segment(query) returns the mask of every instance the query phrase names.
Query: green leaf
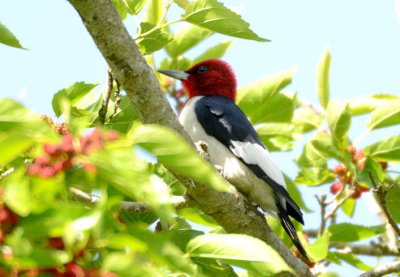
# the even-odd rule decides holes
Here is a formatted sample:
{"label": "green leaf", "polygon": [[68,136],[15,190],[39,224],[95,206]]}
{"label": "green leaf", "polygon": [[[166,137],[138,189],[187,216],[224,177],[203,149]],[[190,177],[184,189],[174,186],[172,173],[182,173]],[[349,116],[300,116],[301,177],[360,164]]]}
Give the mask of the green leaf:
{"label": "green leaf", "polygon": [[348,198],[341,206],[342,211],[347,215],[350,217],[353,217],[356,205],[356,199],[350,198]]}
{"label": "green leaf", "polygon": [[378,162],[374,161],[371,157],[367,156],[364,162],[364,167],[359,178],[359,180],[365,183],[370,187],[373,187],[371,180],[370,179],[369,172],[370,170],[378,183],[382,182],[384,178],[384,174],[382,168],[382,167]]}
{"label": "green leaf", "polygon": [[329,247],[329,235],[330,234],[326,233],[320,237],[312,244],[307,246],[307,253],[311,259],[311,260],[315,262],[323,260],[327,256]]}
{"label": "green leaf", "polygon": [[400,136],[396,135],[393,136],[368,146],[364,148],[364,153],[368,156],[370,156],[381,161],[395,161],[399,162],[400,160]]}
{"label": "green leaf", "polygon": [[334,224],[329,227],[329,231],[331,235],[330,238],[330,242],[336,243],[343,242],[349,242],[360,241],[377,235],[385,232],[385,225],[381,225],[368,227],[369,226],[356,225],[348,223],[342,223],[340,224]]}
{"label": "green leaf", "polygon": [[225,53],[231,45],[233,42],[233,40],[229,40],[231,41],[226,41],[219,44],[215,46],[210,48],[198,57],[193,61],[193,64],[196,64],[202,61],[210,59],[220,59]]}
{"label": "green leaf", "polygon": [[5,25],[0,22],[0,43],[13,47],[26,50],[26,49],[22,47],[18,40],[13,34]]}
{"label": "green leaf", "polygon": [[150,32],[149,31],[156,27],[156,26],[147,22],[140,22],[141,30],[141,34],[137,40],[136,39],[137,44],[143,55],[148,55],[156,51],[161,49],[172,40],[172,38],[169,33],[165,32],[158,28],[157,28]]}
{"label": "green leaf", "polygon": [[24,168],[20,168],[20,169],[7,176],[0,181],[0,185],[2,185],[4,191],[3,194],[3,198],[8,207],[16,213],[21,216],[26,216],[32,212],[33,206],[30,191],[30,187],[29,180],[25,174],[26,173]]}
{"label": "green leaf", "polygon": [[120,15],[123,21],[124,20],[125,20],[127,15],[129,12],[129,8],[126,4],[125,0],[112,0],[112,2],[114,5],[116,9]]}
{"label": "green leaf", "polygon": [[296,99],[297,95],[295,94],[290,95],[283,93],[277,93],[270,98],[270,100],[263,105],[263,112],[256,113],[252,116],[250,120],[253,124],[265,122],[285,122],[289,123],[292,119],[296,105]]}
{"label": "green leaf", "polygon": [[269,276],[284,271],[294,272],[293,271],[276,252],[275,250],[261,241],[250,236],[233,234],[207,234],[205,235],[198,236],[189,242],[186,249],[187,252],[190,257],[197,257],[222,260],[230,264],[242,267],[251,271],[261,276]]}
{"label": "green leaf", "polygon": [[328,159],[318,150],[315,147],[311,142],[307,142],[305,145],[302,153],[295,161],[299,166],[300,167],[321,167],[325,166],[326,168],[326,164]]}
{"label": "green leaf", "polygon": [[62,112],[63,98],[68,99],[72,107],[75,104],[91,91],[92,89],[98,85],[99,84],[87,84],[83,82],[76,82],[76,83],[69,87],[65,89],[63,89],[57,92],[53,97],[52,102],[52,106],[55,113],[58,118],[61,115],[63,111]]}
{"label": "green leaf", "polygon": [[399,97],[391,95],[385,94],[375,94],[377,95],[365,96],[361,96],[354,98],[349,101],[349,107],[352,115],[359,115],[372,112],[373,111],[378,107],[391,101],[399,99]]}
{"label": "green leaf", "polygon": [[329,101],[329,72],[331,60],[331,57],[329,52],[329,48],[327,47],[324,53],[321,57],[318,63],[317,70],[317,74],[318,86],[317,84],[318,91],[318,95],[321,105],[325,110],[327,106]]}
{"label": "green leaf", "polygon": [[186,21],[204,28],[206,28],[216,32],[235,37],[259,41],[268,41],[268,40],[260,37],[249,29],[249,24],[242,19],[240,15],[227,8],[221,3],[216,0],[198,0],[192,2],[186,7],[183,19]]}
{"label": "green leaf", "polygon": [[327,120],[329,128],[336,139],[340,141],[345,138],[350,128],[351,120],[351,116],[350,111],[346,102],[342,100],[333,99],[329,101],[327,109]]}
{"label": "green leaf", "polygon": [[291,79],[295,69],[283,71],[267,77],[260,80],[252,84],[239,89],[237,97],[237,101],[238,106],[242,109],[247,116],[251,117],[257,114],[262,114],[267,112],[266,107],[273,96],[279,92],[282,89],[291,83]]}
{"label": "green leaf", "polygon": [[266,123],[256,129],[257,132],[260,138],[265,145],[269,151],[285,151],[293,149],[294,145],[294,141],[298,138],[294,133],[294,126],[290,124],[284,123]]}
{"label": "green leaf", "polygon": [[304,107],[295,111],[292,122],[301,133],[305,133],[320,128],[323,118],[323,116],[315,113],[312,109],[308,107]]}
{"label": "green leaf", "polygon": [[371,267],[362,262],[355,254],[348,254],[336,252],[334,252],[335,255],[344,261],[353,266],[364,271],[367,271],[373,269],[373,267]]}
{"label": "green leaf", "polygon": [[388,102],[384,104],[379,106],[378,108],[373,111],[368,122],[367,123],[367,127],[371,130],[394,125],[399,124],[400,124],[400,99],[396,99],[398,100],[388,101]]}
{"label": "green leaf", "polygon": [[219,174],[216,173],[209,163],[208,163],[197,154],[194,149],[175,132],[162,126],[149,124],[147,125],[141,126],[134,130],[133,135],[134,142],[156,156],[166,167],[175,172],[209,185],[218,190],[223,191],[231,191],[232,189]]}
{"label": "green leaf", "polygon": [[34,138],[27,136],[21,132],[21,130],[16,131],[8,132],[4,135],[0,134],[0,149],[1,153],[0,158],[0,168],[4,166],[20,155],[27,150],[34,144],[35,140]]}
{"label": "green leaf", "polygon": [[129,9],[129,13],[133,15],[138,15],[139,13],[143,8],[146,3],[147,0],[122,0]]}
{"label": "green leaf", "polygon": [[120,132],[125,133],[130,129],[138,118],[139,118],[137,113],[132,104],[128,96],[125,95],[121,97],[121,100],[118,105],[118,109],[117,112],[114,117],[110,120],[106,122],[106,125],[111,127],[112,129],[117,130]]}
{"label": "green leaf", "polygon": [[166,58],[161,62],[159,70],[160,69],[179,70],[184,71],[182,70],[186,70],[191,66],[192,62],[190,59],[184,56],[180,56],[176,58],[171,60],[167,58]]}
{"label": "green leaf", "polygon": [[319,132],[315,134],[315,136],[306,144],[310,143],[315,150],[319,152],[319,154],[325,158],[326,159],[337,158],[335,159],[343,160],[343,157],[336,142],[334,141],[330,135],[324,132]]}
{"label": "green leaf", "polygon": [[186,209],[181,209],[178,211],[178,215],[192,222],[203,225],[215,228],[219,226],[212,217],[199,210],[195,208],[184,208]]}
{"label": "green leaf", "polygon": [[388,192],[386,197],[387,205],[395,221],[399,223],[400,221],[400,211],[399,207],[400,199],[400,184],[397,184]]}
{"label": "green leaf", "polygon": [[157,25],[161,19],[164,12],[164,1],[162,0],[148,0],[147,3],[147,8],[146,15],[144,21],[144,23],[149,23],[153,25]]}
{"label": "green leaf", "polygon": [[326,166],[322,166],[324,167],[317,167],[313,168],[307,167],[301,167],[301,169],[296,177],[294,181],[294,183],[300,185],[300,184],[304,184],[310,186],[319,186],[323,184],[329,183],[335,180],[336,175],[329,170]]}
{"label": "green leaf", "polygon": [[185,24],[181,24],[176,33],[173,37],[173,41],[166,46],[165,49],[168,54],[172,59],[182,54],[192,48],[199,43],[211,35],[213,32],[209,30],[187,23],[183,23]]}
{"label": "green leaf", "polygon": [[175,0],[174,2],[180,7],[183,9],[187,9],[186,8],[189,4],[190,2],[187,0]]}
{"label": "green leaf", "polygon": [[291,179],[285,174],[284,175],[285,181],[287,186],[287,190],[290,196],[301,209],[307,212],[312,212],[312,210],[308,208],[303,200],[300,192],[297,187]]}

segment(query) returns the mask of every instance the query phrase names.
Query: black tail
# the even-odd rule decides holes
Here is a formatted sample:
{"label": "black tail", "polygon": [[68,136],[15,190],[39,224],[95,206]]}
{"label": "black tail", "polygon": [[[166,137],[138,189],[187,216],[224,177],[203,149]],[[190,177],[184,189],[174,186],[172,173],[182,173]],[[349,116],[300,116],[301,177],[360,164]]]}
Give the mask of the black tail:
{"label": "black tail", "polygon": [[287,211],[283,208],[282,203],[278,200],[276,204],[278,210],[281,223],[282,226],[285,230],[294,244],[302,255],[307,259],[309,260],[309,259],[305,250],[303,246],[300,241],[293,224],[289,218]]}

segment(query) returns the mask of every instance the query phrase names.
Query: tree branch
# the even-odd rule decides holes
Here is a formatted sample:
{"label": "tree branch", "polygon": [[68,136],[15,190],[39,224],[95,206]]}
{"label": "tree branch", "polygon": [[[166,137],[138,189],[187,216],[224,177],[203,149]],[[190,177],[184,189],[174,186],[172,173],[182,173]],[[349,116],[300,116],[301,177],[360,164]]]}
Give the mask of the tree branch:
{"label": "tree branch", "polygon": [[400,261],[393,261],[381,266],[379,266],[375,268],[360,275],[359,277],[376,277],[383,276],[387,274],[398,272],[400,272]]}
{"label": "tree branch", "polygon": [[[74,199],[84,202],[92,206],[97,204],[100,198],[96,196],[89,193],[84,192],[74,187],[70,187],[69,190],[72,195]],[[143,213],[151,211],[151,210],[145,203],[129,201],[122,201],[120,205],[120,211],[138,213]],[[168,201],[177,209],[181,209],[191,207],[198,207],[198,204],[191,197],[187,195],[181,196],[172,196]]]}
{"label": "tree branch", "polygon": [[99,120],[103,125],[105,122],[107,112],[110,97],[113,87],[113,78],[110,67],[109,69],[108,67],[107,74],[107,88],[104,97],[101,109],[99,111]]}
{"label": "tree branch", "polygon": [[[110,0],[69,0],[81,16],[82,20],[103,56],[109,65],[114,76],[124,89],[143,123],[157,123],[176,130],[182,136],[193,145],[191,140],[180,125],[162,90],[156,77],[127,31],[124,26],[121,18]],[[276,250],[293,270],[300,276],[312,276],[308,267],[298,259],[294,257],[292,253],[279,239],[267,224],[264,216],[255,209],[252,204],[239,194],[233,194],[218,192],[203,184],[197,183],[190,179],[181,176],[177,176],[187,189],[188,194],[199,204],[202,211],[210,215],[227,231],[231,233],[239,233],[251,235],[264,241]]]}
{"label": "tree branch", "polygon": [[375,181],[375,179],[371,171],[368,171],[371,181],[374,187],[374,192],[378,197],[379,203],[387,218],[388,222],[393,228],[396,232],[399,237],[400,235],[400,228],[399,228],[387,206],[386,199],[386,194],[393,188],[395,184],[393,184],[384,190],[382,184],[377,185]]}

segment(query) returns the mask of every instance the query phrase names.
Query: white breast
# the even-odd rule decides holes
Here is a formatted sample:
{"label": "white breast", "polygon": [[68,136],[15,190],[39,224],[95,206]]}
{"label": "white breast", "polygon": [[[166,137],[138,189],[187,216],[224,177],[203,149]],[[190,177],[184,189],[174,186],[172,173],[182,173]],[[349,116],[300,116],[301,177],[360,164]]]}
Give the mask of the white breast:
{"label": "white breast", "polygon": [[[194,110],[196,102],[204,96],[197,96],[190,99],[186,104],[179,117],[179,121],[183,126],[185,130],[194,142],[205,141],[208,146],[208,153],[210,157],[210,161],[213,165],[223,169],[223,176],[241,192],[249,197],[252,201],[261,206],[263,210],[275,217],[278,218],[276,211],[275,200],[272,188],[266,183],[260,179],[225,146],[216,139],[206,134],[206,133],[197,119]],[[256,148],[257,152],[249,152],[249,160],[252,155],[256,156],[263,152]],[[283,175],[281,180],[275,179],[275,175],[280,175],[275,172],[269,176],[274,179],[279,183],[283,180],[284,185]]]}

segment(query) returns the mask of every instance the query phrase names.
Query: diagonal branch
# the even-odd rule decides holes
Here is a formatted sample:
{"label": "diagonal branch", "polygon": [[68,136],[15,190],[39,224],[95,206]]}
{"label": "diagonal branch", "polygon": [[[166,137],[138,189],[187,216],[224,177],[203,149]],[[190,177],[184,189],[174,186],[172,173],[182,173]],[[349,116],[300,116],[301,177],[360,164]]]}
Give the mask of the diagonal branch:
{"label": "diagonal branch", "polygon": [[[96,196],[85,192],[73,187],[70,187],[69,190],[73,198],[77,200],[81,201],[91,206],[95,205],[99,202],[99,198]],[[151,209],[145,203],[129,201],[122,201],[120,205],[120,211],[138,213],[143,213],[151,211]],[[181,209],[191,207],[196,207],[198,206],[195,200],[193,200],[190,196],[186,194],[182,196],[173,196],[169,199],[169,203],[171,203],[177,209]]]}
{"label": "diagonal branch", "polygon": [[[68,0],[80,14],[82,20],[97,46],[109,65],[114,76],[124,89],[143,123],[156,123],[166,126],[175,130],[193,145],[193,143],[180,125],[162,90],[156,77],[127,31],[120,16],[110,0]],[[202,211],[210,215],[228,232],[247,234],[263,240],[277,251],[285,260],[290,267],[300,276],[312,276],[308,267],[298,259],[294,257],[292,253],[279,239],[267,224],[264,216],[255,209],[252,204],[239,194],[233,194],[218,192],[205,185],[183,177],[177,176],[185,186],[189,194],[199,205]]]}
{"label": "diagonal branch", "polygon": [[387,188],[385,190],[382,185],[382,184],[377,185],[375,181],[375,179],[371,171],[368,171],[372,183],[374,187],[374,192],[378,197],[378,199],[380,206],[384,212],[388,220],[388,222],[393,228],[396,232],[399,237],[400,235],[400,229],[394,219],[391,213],[388,208],[386,201],[386,195],[389,191],[389,190],[393,188],[395,184],[393,184]]}
{"label": "diagonal branch", "polygon": [[400,261],[393,261],[381,266],[379,266],[375,268],[360,275],[359,277],[376,277],[383,276],[387,274],[398,272],[400,272]]}

